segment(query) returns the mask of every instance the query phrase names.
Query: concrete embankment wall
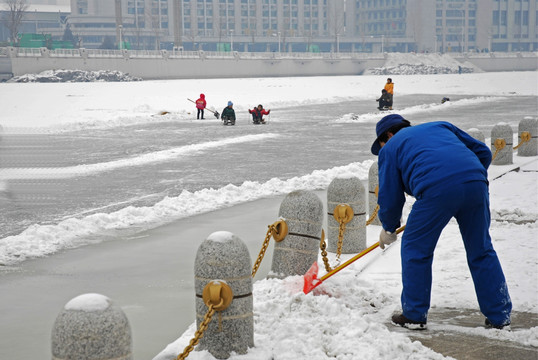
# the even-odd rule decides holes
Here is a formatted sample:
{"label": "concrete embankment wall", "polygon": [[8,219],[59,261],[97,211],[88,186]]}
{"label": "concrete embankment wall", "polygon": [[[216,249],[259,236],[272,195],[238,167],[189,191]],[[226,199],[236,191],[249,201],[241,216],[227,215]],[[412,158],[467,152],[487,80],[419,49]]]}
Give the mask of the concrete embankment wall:
{"label": "concrete embankment wall", "polygon": [[385,61],[383,54],[363,56],[340,56],[333,54],[309,54],[289,56],[272,53],[257,54],[253,53],[239,53],[227,54],[196,52],[169,53],[165,51],[158,52],[102,51],[92,51],[83,49],[59,52],[50,51],[46,49],[34,49],[30,52],[22,52],[15,48],[8,48],[7,55],[2,59],[10,61],[10,72],[15,76],[39,73],[46,70],[73,69],[82,70],[118,70],[145,79],[202,78],[255,77],[294,76],[342,75],[359,75],[367,68],[381,66]]}
{"label": "concrete embankment wall", "polygon": [[493,53],[491,54],[477,54],[465,56],[454,56],[455,59],[463,63],[468,61],[485,72],[514,71],[534,71],[538,70],[538,53],[503,53],[501,54]]}
{"label": "concrete embankment wall", "polygon": [[[387,54],[340,53],[323,53],[319,54],[303,53],[227,53],[189,52],[108,50],[96,50],[80,49],[51,51],[45,48],[35,49],[26,49],[9,47],[0,49],[0,73],[16,76],[27,74],[35,74],[47,70],[71,69],[96,71],[101,70],[116,70],[146,79],[256,77],[341,75],[358,75],[369,69],[383,66],[387,59]],[[462,63],[469,62],[485,71],[538,71],[538,53],[496,53],[494,54],[457,54],[452,57]]]}

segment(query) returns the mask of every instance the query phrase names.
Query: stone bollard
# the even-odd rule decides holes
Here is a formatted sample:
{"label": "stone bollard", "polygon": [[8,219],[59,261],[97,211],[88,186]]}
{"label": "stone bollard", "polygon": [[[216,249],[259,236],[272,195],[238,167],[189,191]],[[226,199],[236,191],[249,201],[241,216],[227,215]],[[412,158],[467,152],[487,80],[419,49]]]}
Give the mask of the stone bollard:
{"label": "stone bollard", "polygon": [[132,360],[132,352],[131,329],[127,318],[122,310],[113,304],[109,298],[103,295],[90,293],[81,295],[68,302],[57,317],[52,330],[52,360],[63,360],[67,359],[88,360]]}
{"label": "stone bollard", "polygon": [[288,234],[281,242],[275,242],[273,254],[271,271],[268,277],[273,278],[283,278],[294,275],[304,275],[318,258],[323,220],[323,203],[315,193],[308,191],[298,190],[290,193],[285,197],[281,204],[279,212],[279,217],[283,218],[286,222],[288,227]]}
{"label": "stone bollard", "polygon": [[[378,195],[376,193],[378,189],[379,185],[378,164],[376,160],[371,166],[369,170],[368,181],[368,203],[369,205],[368,210],[369,218],[371,218],[373,213],[376,212]],[[371,225],[377,225],[382,226],[378,216],[376,215],[374,219],[371,223]]]}
{"label": "stone bollard", "polygon": [[[492,165],[507,165],[513,163],[513,130],[508,124],[504,123],[499,123],[492,128],[491,135],[491,149],[492,153],[495,157],[492,162]],[[503,147],[499,150],[497,149]]]}
{"label": "stone bollard", "polygon": [[231,353],[243,354],[247,353],[248,348],[254,346],[253,300],[252,290],[251,261],[248,249],[241,239],[228,231],[219,231],[211,234],[200,245],[196,254],[194,271],[195,275],[196,311],[197,329],[208,311],[208,307],[204,302],[202,297],[205,286],[214,280],[225,282],[231,289],[233,293],[233,299],[230,305],[225,310],[215,313],[196,350],[208,350],[216,359],[228,359]]}
{"label": "stone bollard", "polygon": [[353,216],[351,220],[345,224],[345,228],[341,250],[341,254],[358,253],[366,248],[366,212],[365,189],[359,178],[355,177],[348,178],[334,178],[328,186],[327,193],[328,223],[328,245],[327,250],[336,254],[338,247],[340,223],[335,219],[334,214],[335,208],[341,204],[346,204],[351,207]]}
{"label": "stone bollard", "polygon": [[528,138],[528,141],[522,143],[518,149],[518,156],[534,156],[538,155],[538,118],[526,117],[520,121],[518,128],[518,144],[520,144],[523,140]]}
{"label": "stone bollard", "polygon": [[485,135],[479,129],[475,128],[470,128],[472,129],[468,129],[467,132],[470,136],[477,140],[481,141],[481,142],[485,143]]}

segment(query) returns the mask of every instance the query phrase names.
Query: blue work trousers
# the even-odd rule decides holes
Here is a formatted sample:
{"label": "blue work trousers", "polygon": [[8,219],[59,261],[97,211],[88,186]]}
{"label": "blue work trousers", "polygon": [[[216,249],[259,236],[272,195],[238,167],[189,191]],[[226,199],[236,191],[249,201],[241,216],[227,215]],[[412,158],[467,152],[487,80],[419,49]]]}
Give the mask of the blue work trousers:
{"label": "blue work trousers", "polygon": [[403,235],[401,248],[403,289],[401,299],[404,317],[416,321],[426,321],[430,304],[432,277],[432,265],[434,250],[441,233],[451,218],[455,217],[458,223],[465,247],[468,265],[472,276],[477,297],[481,311],[493,325],[502,325],[509,324],[512,305],[504,275],[496,253],[492,245],[489,233],[490,219],[488,186],[486,182],[473,181],[468,183],[437,186],[417,195],[417,199],[408,218],[406,228]]}

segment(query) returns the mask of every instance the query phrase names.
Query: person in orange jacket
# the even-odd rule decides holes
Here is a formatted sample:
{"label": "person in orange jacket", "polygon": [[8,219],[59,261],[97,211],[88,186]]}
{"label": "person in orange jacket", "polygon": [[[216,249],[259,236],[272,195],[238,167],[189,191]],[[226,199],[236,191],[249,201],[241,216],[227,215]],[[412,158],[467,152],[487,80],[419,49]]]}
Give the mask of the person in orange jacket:
{"label": "person in orange jacket", "polygon": [[390,104],[389,109],[392,110],[393,96],[394,83],[393,83],[391,78],[388,78],[384,88],[387,92],[389,94],[390,100]]}
{"label": "person in orange jacket", "polygon": [[197,119],[200,119],[200,115],[201,115],[201,119],[204,119],[204,110],[206,106],[205,94],[204,96],[203,92],[201,95],[200,93],[200,98],[196,100],[197,115]]}

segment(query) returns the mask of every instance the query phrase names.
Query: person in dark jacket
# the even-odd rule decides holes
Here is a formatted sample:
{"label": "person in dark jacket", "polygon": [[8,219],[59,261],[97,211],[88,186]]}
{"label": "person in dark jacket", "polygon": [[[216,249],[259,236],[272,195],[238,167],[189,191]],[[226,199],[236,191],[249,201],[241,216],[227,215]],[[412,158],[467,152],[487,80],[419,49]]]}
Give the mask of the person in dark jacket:
{"label": "person in dark jacket", "polygon": [[196,100],[197,115],[197,119],[200,119],[200,115],[201,115],[201,119],[204,119],[204,110],[206,107],[207,102],[206,104],[205,96],[204,94],[200,94],[200,98]]}
{"label": "person in dark jacket", "polygon": [[388,77],[387,82],[384,87],[385,90],[387,91],[390,103],[389,108],[391,111],[392,109],[393,101],[394,87],[394,83],[393,83],[391,78],[389,78]]}
{"label": "person in dark jacket", "polygon": [[487,171],[493,156],[487,146],[448,122],[432,122],[414,126],[398,114],[391,114],[381,119],[376,126],[377,138],[370,149],[372,153],[379,156],[378,162],[379,176],[378,216],[382,224],[379,242],[381,248],[397,239],[395,232],[399,226],[406,193],[417,198],[408,217],[401,245],[403,291],[401,295],[402,313],[391,316],[393,323],[411,329],[426,329],[427,316],[430,304],[433,253],[442,230],[453,216],[456,220],[462,236],[467,258],[481,312],[485,315],[486,326],[500,329],[509,325],[512,305],[504,275],[489,234],[490,218]]}
{"label": "person in dark jacket", "polygon": [[387,90],[383,89],[382,89],[382,93],[381,97],[376,100],[379,104],[378,109],[381,110],[385,110],[385,108],[387,109],[392,106],[391,98]]}
{"label": "person in dark jacket", "polygon": [[228,106],[224,108],[221,115],[221,119],[223,120],[225,126],[226,124],[235,125],[236,115],[235,117],[235,112],[233,108],[233,104],[232,101],[228,101]]}
{"label": "person in dark jacket", "polygon": [[261,104],[256,107],[254,107],[251,111],[249,108],[249,113],[252,115],[253,121],[256,124],[265,123],[265,120],[263,119],[263,115],[268,115],[270,112],[270,110],[265,110]]}

